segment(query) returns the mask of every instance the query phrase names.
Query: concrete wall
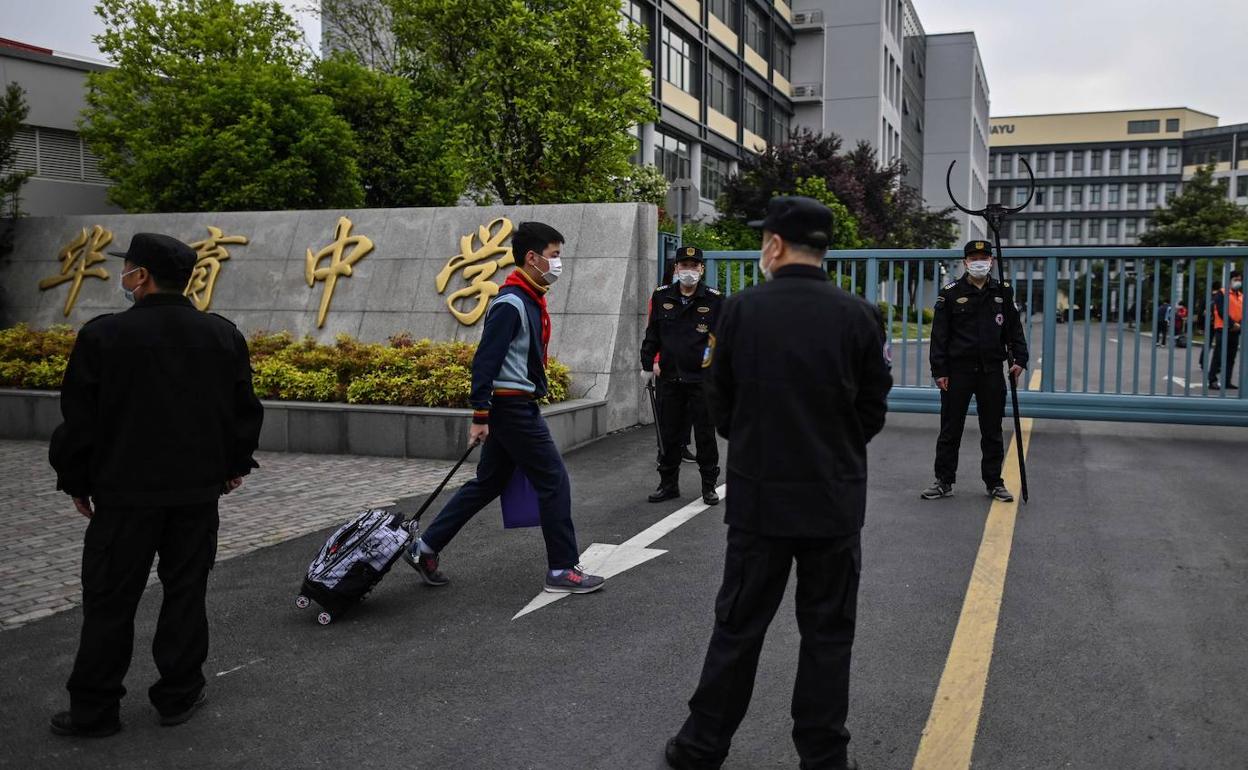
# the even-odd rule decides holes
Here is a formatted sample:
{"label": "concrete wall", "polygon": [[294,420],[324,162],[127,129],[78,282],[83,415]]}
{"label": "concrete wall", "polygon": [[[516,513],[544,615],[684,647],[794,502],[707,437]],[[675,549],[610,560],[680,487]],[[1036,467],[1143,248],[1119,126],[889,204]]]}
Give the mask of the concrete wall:
{"label": "concrete wall", "polygon": [[[957,161],[951,182],[955,194],[964,205],[971,208],[983,208],[987,199],[987,156],[988,104],[985,80],[974,32],[927,36],[923,192],[927,205],[936,208],[952,205],[945,187],[946,173],[951,161]],[[954,212],[963,240],[983,238],[987,235],[981,218]]]}
{"label": "concrete wall", "polygon": [[[105,250],[124,250],[136,231],[164,232],[189,242],[207,238],[209,225],[250,240],[246,245],[226,245],[231,257],[222,264],[210,309],[233,320],[243,331],[284,330],[330,342],[341,332],[376,342],[403,331],[431,339],[478,341],[482,323],[465,327],[448,311],[448,294],[467,285],[461,270],[453,274],[444,293],[437,293],[435,279],[451,257],[459,253],[461,240],[497,218],[546,221],[564,234],[564,274],[547,297],[553,325],[550,353],[573,370],[572,397],[607,401],[605,424],[609,431],[649,420],[638,376],[640,339],[644,331],[646,304],[656,276],[657,209],[647,204],[583,205],[121,215],[28,218],[18,222],[13,253],[0,261],[0,323],[28,322],[39,328],[63,322],[78,326],[97,315],[126,309],[119,282],[121,262],[113,257],[104,263],[109,279],[86,278],[68,318],[62,313],[71,283],[40,291],[38,281],[59,273],[58,253],[84,228],[100,225],[115,235]],[[352,220],[351,234],[371,237],[375,249],[355,264],[353,276],[340,278],[323,328],[317,329],[316,319],[325,283],[309,288],[304,277],[306,250],[318,251],[333,242],[337,220],[343,215]],[[500,284],[509,267],[492,276]]]}

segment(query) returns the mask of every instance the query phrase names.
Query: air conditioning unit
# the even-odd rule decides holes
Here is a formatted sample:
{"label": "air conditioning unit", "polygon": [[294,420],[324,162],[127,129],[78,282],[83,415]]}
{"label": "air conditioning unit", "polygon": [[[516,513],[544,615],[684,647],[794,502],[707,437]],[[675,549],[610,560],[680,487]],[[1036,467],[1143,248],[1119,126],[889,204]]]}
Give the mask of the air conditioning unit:
{"label": "air conditioning unit", "polygon": [[820,27],[823,22],[823,15],[821,10],[811,10],[807,11],[796,11],[791,14],[791,24],[794,29],[812,29]]}
{"label": "air conditioning unit", "polygon": [[821,84],[816,83],[812,84],[796,84],[791,87],[791,100],[797,102],[818,101],[821,97]]}

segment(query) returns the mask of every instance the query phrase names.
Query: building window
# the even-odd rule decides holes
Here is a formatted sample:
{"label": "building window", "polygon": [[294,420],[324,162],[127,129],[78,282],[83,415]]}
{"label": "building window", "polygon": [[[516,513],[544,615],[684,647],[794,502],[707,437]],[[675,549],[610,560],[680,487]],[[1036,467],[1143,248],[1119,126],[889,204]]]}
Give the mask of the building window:
{"label": "building window", "polygon": [[1038,206],[1045,206],[1046,190],[1043,186],[1036,189],[1035,198],[1035,204]]}
{"label": "building window", "polygon": [[765,137],[767,133],[766,111],[765,110],[766,98],[757,88],[747,85],[744,90],[744,122],[745,128],[760,137]]}
{"label": "building window", "polygon": [[738,74],[712,56],[708,60],[707,94],[709,106],[734,121],[738,119]]}
{"label": "building window", "polygon": [[1238,148],[1237,159],[1241,161],[1248,160],[1248,139],[1240,139]]}
{"label": "building window", "polygon": [[1109,153],[1109,169],[1111,173],[1118,172],[1121,170],[1121,151],[1117,150],[1111,150]]}
{"label": "building window", "polygon": [[1237,197],[1248,197],[1248,175],[1240,175],[1237,180],[1237,186],[1236,193]]}
{"label": "building window", "polygon": [[1125,233],[1126,238],[1135,238],[1138,232],[1138,220],[1134,218],[1129,218],[1126,220]]}
{"label": "building window", "polygon": [[1170,118],[1166,120],[1166,131],[1169,133],[1178,132],[1180,129],[1180,120],[1176,118]]}
{"label": "building window", "polygon": [[1021,205],[1026,202],[1028,194],[1028,189],[1024,187],[1017,187],[1015,190],[1015,205]]}
{"label": "building window", "polygon": [[1070,191],[1070,204],[1073,206],[1081,206],[1083,201],[1083,186],[1073,186]]}
{"label": "building window", "polygon": [[1174,198],[1177,193],[1177,183],[1169,182],[1165,184],[1164,199],[1167,203]]}
{"label": "building window", "polygon": [[994,176],[997,174],[999,155],[995,154],[991,154],[989,161],[989,175]]}
{"label": "building window", "polygon": [[1036,240],[1043,240],[1045,229],[1045,220],[1033,220],[1032,238]]}
{"label": "building window", "polygon": [[791,116],[773,104],[772,111],[772,126],[771,143],[779,145],[788,143],[790,127]]}
{"label": "building window", "polygon": [[698,81],[696,75],[696,61],[693,53],[694,45],[671,27],[665,26],[662,31],[662,44],[664,79],[681,90],[694,96],[698,96]]}
{"label": "building window", "polygon": [[1078,219],[1075,219],[1070,221],[1070,238],[1073,240],[1078,240],[1082,238],[1082,220]]}
{"label": "building window", "polygon": [[1051,203],[1052,206],[1065,206],[1065,186],[1056,186],[1052,188]]}
{"label": "building window", "polygon": [[1107,202],[1111,205],[1118,205],[1120,202],[1120,186],[1115,184],[1107,186]]}
{"label": "building window", "polygon": [[689,144],[685,141],[656,131],[655,144],[655,154],[654,163],[669,181],[673,181],[689,177],[691,165]]}
{"label": "building window", "polygon": [[729,162],[714,155],[704,152],[702,159],[701,182],[701,196],[710,200],[717,200],[722,193],[728,178],[729,170]]}
{"label": "building window", "polygon": [[649,16],[647,8],[641,4],[638,0],[622,0],[621,8],[620,10],[622,15],[621,28],[626,30],[629,25],[635,25],[648,29],[649,26],[648,21]]}
{"label": "building window", "polygon": [[1158,196],[1159,186],[1157,183],[1148,183],[1146,186],[1145,202],[1149,204],[1156,204]]}
{"label": "building window", "polygon": [[1173,169],[1178,167],[1179,163],[1179,148],[1172,147],[1167,149],[1167,160],[1166,165],[1168,169]]}
{"label": "building window", "polygon": [[1128,134],[1139,134],[1160,133],[1160,120],[1135,120],[1133,121],[1128,121]]}
{"label": "building window", "polygon": [[767,43],[768,37],[768,19],[751,3],[745,6],[745,43],[766,60],[769,55]]}
{"label": "building window", "polygon": [[1128,151],[1128,171],[1138,171],[1140,167],[1140,149],[1132,149]]}
{"label": "building window", "polygon": [[1147,169],[1151,172],[1156,172],[1159,166],[1160,148],[1151,148],[1148,150]]}
{"label": "building window", "polygon": [[1063,222],[1059,220],[1051,222],[1050,236],[1052,240],[1059,241],[1063,239]]}
{"label": "building window", "polygon": [[1129,205],[1138,205],[1139,201],[1139,185],[1135,184],[1128,184],[1126,187],[1126,203]]}
{"label": "building window", "polygon": [[1087,235],[1090,240],[1095,241],[1099,240],[1101,231],[1101,220],[1097,219],[1088,220],[1088,230]]}
{"label": "building window", "polygon": [[779,74],[786,79],[791,79],[791,60],[792,44],[783,38],[776,37],[774,68]]}
{"label": "building window", "polygon": [[734,32],[739,31],[738,12],[738,4],[737,0],[708,0],[708,10],[730,29]]}
{"label": "building window", "polygon": [[1014,222],[1014,234],[1013,236],[1015,240],[1026,240],[1026,222]]}
{"label": "building window", "polygon": [[1111,219],[1106,222],[1106,236],[1107,240],[1117,239],[1119,235],[1119,220],[1115,219]]}
{"label": "building window", "polygon": [[1102,198],[1102,189],[1100,185],[1092,185],[1089,189],[1089,205],[1100,205]]}
{"label": "building window", "polygon": [[1090,151],[1090,172],[1093,174],[1099,174],[1102,170],[1102,166],[1103,152],[1099,150]]}
{"label": "building window", "polygon": [[1073,151],[1071,158],[1071,172],[1077,174],[1083,174],[1084,158],[1084,151]]}
{"label": "building window", "polygon": [[1002,175],[1012,175],[1015,163],[1013,154],[1007,154],[1002,156],[1001,171]]}
{"label": "building window", "polygon": [[1046,152],[1042,152],[1038,154],[1036,161],[1036,169],[1037,173],[1047,173],[1048,169],[1048,162],[1049,154]]}
{"label": "building window", "polygon": [[1054,156],[1054,169],[1055,173],[1065,173],[1066,167],[1066,152],[1056,152]]}

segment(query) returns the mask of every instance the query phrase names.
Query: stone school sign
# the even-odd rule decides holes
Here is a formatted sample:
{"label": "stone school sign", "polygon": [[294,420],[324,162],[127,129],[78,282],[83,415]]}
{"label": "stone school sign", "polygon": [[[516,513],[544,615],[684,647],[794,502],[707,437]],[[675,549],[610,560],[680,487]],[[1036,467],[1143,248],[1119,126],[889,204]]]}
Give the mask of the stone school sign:
{"label": "stone school sign", "polygon": [[419,339],[477,341],[484,310],[513,264],[509,241],[514,226],[529,219],[548,223],[565,235],[563,276],[547,297],[553,324],[551,353],[572,368],[574,398],[607,399],[610,430],[643,420],[637,375],[640,337],[644,331],[646,303],[656,271],[657,210],[648,204],[578,204],[574,205],[112,215],[29,218],[18,221],[12,253],[0,260],[0,321],[5,327],[23,321],[40,328],[63,322],[78,327],[96,315],[128,308],[120,287],[121,261],[106,252],[125,250],[134,232],[161,232],[184,239],[200,256],[186,293],[197,306],[229,317],[246,333],[262,330],[309,334],[327,343],[340,333],[378,342],[405,330]]}

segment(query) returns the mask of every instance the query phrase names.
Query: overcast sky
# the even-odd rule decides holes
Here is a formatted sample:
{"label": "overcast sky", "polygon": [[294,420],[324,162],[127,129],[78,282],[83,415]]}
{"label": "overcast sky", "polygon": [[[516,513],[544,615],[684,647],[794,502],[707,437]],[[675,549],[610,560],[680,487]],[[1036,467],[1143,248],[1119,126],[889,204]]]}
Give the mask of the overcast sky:
{"label": "overcast sky", "polygon": [[[1218,115],[1223,125],[1248,121],[1248,0],[1190,0],[1152,3],[1135,0],[913,0],[927,33],[972,30],[976,33],[989,82],[992,115],[1184,106]],[[100,56],[90,37],[101,29],[91,10],[94,0],[0,0],[0,36],[72,53]],[[319,39],[319,21],[305,10],[298,15],[314,45]],[[790,0],[796,10],[838,0]],[[283,4],[297,12],[312,4],[311,0],[283,0]]]}

